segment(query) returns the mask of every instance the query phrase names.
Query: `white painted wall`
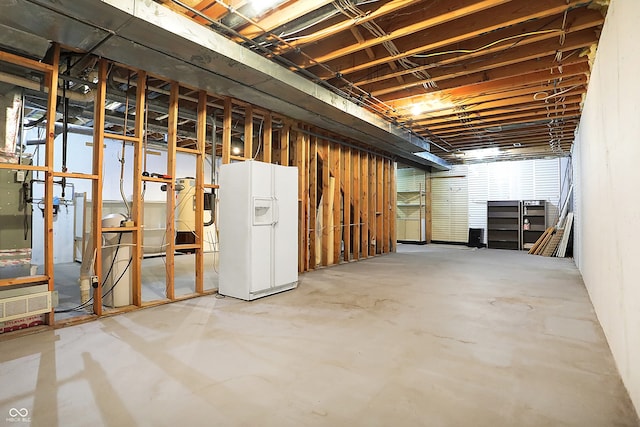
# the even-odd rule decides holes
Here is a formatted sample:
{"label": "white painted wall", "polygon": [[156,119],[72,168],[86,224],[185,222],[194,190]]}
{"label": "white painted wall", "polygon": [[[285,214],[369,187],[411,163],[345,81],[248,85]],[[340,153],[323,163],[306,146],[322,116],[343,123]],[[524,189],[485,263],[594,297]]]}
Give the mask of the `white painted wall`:
{"label": "white painted wall", "polygon": [[[120,192],[120,170],[121,142],[113,140],[105,140],[103,172],[104,180],[103,196],[104,204],[104,213],[118,212],[126,213]],[[58,214],[54,219],[54,263],[73,262],[74,220],[74,211],[72,189],[68,188],[64,198],[69,200],[69,204],[61,207]],[[70,133],[68,137],[68,151],[67,166],[69,172],[86,173],[90,175],[92,167],[92,136]],[[166,193],[161,191],[159,183],[147,183],[144,199],[148,207],[145,211],[145,225],[147,229],[165,228],[165,209]],[[38,265],[44,264],[44,223],[42,214],[34,205],[33,224],[33,244],[32,263]],[[129,201],[132,197],[133,179],[133,148],[128,144],[125,149],[125,162],[123,186],[125,195]],[[147,155],[146,169],[151,173],[166,173],[166,152],[150,146],[148,151],[158,153]],[[176,153],[176,177],[195,176],[195,163],[194,156],[183,153]],[[88,199],[91,200],[91,180],[73,179],[68,183],[73,183],[75,192],[87,192]],[[62,159],[62,135],[55,138],[54,163],[55,170],[61,171]],[[29,147],[27,151],[34,156],[34,164],[44,165],[44,145]],[[205,251],[214,250],[215,234],[214,225],[205,228]],[[42,139],[42,129],[36,128],[27,133],[26,140]],[[34,187],[34,198],[40,199],[44,193],[44,186],[37,183]],[[209,161],[205,161],[205,182],[210,183],[211,166]],[[54,185],[54,194],[61,198],[61,186]],[[205,212],[205,221],[210,218]],[[44,179],[42,172],[39,178]],[[158,246],[164,242],[158,241]]]}
{"label": "white painted wall", "polygon": [[468,176],[469,182],[469,227],[484,229],[483,239],[485,244],[487,239],[487,201],[512,200],[547,200],[547,225],[554,225],[558,220],[559,206],[564,200],[561,196],[561,188],[563,184],[563,178],[562,171],[566,166],[568,162],[566,158],[556,158],[552,159],[541,159],[470,164]]}
{"label": "white painted wall", "polygon": [[637,410],[640,411],[640,242],[638,228],[640,224],[640,168],[637,163],[640,158],[640,83],[638,79],[640,68],[640,46],[637,41],[640,34],[640,0],[612,0],[601,37],[574,150],[574,172],[577,183],[576,207],[576,261],[617,364],[619,371]]}
{"label": "white painted wall", "polygon": [[455,165],[448,171],[431,173],[431,185],[432,197],[431,201],[432,219],[432,241],[438,241],[464,243],[468,241],[469,202],[468,197],[468,165]]}

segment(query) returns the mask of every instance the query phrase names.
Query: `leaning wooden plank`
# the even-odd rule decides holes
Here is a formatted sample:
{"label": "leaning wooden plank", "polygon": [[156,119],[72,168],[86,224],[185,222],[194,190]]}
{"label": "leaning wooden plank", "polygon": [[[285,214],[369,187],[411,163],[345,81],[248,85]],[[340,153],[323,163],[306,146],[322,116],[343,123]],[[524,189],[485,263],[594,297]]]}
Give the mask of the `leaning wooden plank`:
{"label": "leaning wooden plank", "polygon": [[545,238],[538,247],[536,251],[533,253],[536,255],[540,255],[545,249],[549,242],[553,236],[555,231],[555,227],[551,232],[547,234]]}
{"label": "leaning wooden plank", "polygon": [[564,230],[560,229],[556,231],[556,232],[553,236],[549,241],[542,253],[542,256],[546,256],[547,257],[552,256],[554,252],[557,248],[559,244],[563,234]]}
{"label": "leaning wooden plank", "polygon": [[534,253],[540,245],[546,236],[549,232],[549,227],[539,238],[530,249],[529,248],[528,254],[534,254]]}
{"label": "leaning wooden plank", "polygon": [[547,236],[549,234],[553,231],[553,227],[549,227],[539,238],[530,249],[528,253],[529,254],[534,254],[539,247]]}

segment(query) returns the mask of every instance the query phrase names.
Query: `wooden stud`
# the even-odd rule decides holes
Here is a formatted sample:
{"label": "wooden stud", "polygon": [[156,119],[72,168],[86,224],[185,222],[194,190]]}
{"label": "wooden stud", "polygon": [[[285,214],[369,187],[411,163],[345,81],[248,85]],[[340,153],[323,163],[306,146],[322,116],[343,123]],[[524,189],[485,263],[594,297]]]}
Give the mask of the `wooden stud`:
{"label": "wooden stud", "polygon": [[290,132],[291,126],[289,122],[285,122],[284,126],[281,130],[280,135],[280,164],[284,166],[289,166],[290,147],[289,146]]}
{"label": "wooden stud", "polygon": [[272,163],[272,140],[273,136],[272,123],[272,117],[271,113],[266,113],[265,117],[263,141],[263,161],[266,163]]}
{"label": "wooden stud", "polygon": [[318,176],[318,145],[316,136],[311,136],[310,138],[309,155],[309,187],[309,225],[309,269],[314,269],[317,267],[316,256],[316,247],[318,204],[318,191],[317,193],[318,184],[317,180]]}
{"label": "wooden stud", "polygon": [[206,91],[199,91],[199,97],[197,115],[197,144],[199,153],[196,157],[196,188],[195,195],[196,199],[195,220],[195,243],[197,247],[195,250],[195,292],[201,294],[204,292],[204,168],[206,140],[207,99],[207,95]]}
{"label": "wooden stud", "polygon": [[368,252],[369,256],[373,256],[376,254],[377,232],[377,228],[376,211],[377,207],[376,200],[377,195],[376,174],[376,156],[370,155],[368,159],[368,165],[369,175],[368,173],[369,200],[368,204],[369,208],[369,239]]}
{"label": "wooden stud", "polygon": [[396,175],[396,169],[397,165],[396,162],[391,162],[390,181],[391,179],[390,190],[390,207],[391,211],[390,220],[390,252],[396,252],[397,244],[397,232],[396,228],[397,212],[397,198]]}
{"label": "wooden stud", "polygon": [[351,235],[352,225],[351,217],[352,195],[352,191],[351,158],[351,150],[348,146],[343,149],[343,156],[342,163],[343,173],[342,171],[344,200],[343,211],[343,231],[344,251],[343,258],[345,262],[349,262],[351,257]]}
{"label": "wooden stud", "polygon": [[369,234],[369,164],[368,153],[364,152],[360,152],[361,170],[361,220],[362,224],[361,231],[361,246],[362,258],[367,258],[369,254],[370,239]]}
{"label": "wooden stud", "polygon": [[[53,255],[54,251],[53,230],[53,216],[54,178],[53,174],[54,162],[54,150],[55,130],[59,64],[60,52],[60,45],[55,42],[54,47],[52,69],[47,75],[47,85],[49,89],[49,94],[47,104],[47,109],[45,157],[45,165],[47,169],[45,173],[45,208],[44,215],[45,237],[44,244],[45,264],[44,273],[48,278],[48,291],[54,291],[54,266]],[[45,315],[45,323],[49,325],[53,325],[55,321],[54,316],[54,311],[53,310]]]}
{"label": "wooden stud", "polygon": [[382,253],[388,253],[390,249],[390,234],[389,232],[390,214],[390,162],[387,158],[382,160],[383,166],[383,175],[384,179],[383,188],[383,207],[382,211],[383,229],[382,235],[383,239],[382,244]]}
{"label": "wooden stud", "polygon": [[425,172],[425,204],[424,202],[425,209],[425,235],[426,243],[430,243],[432,239],[432,180],[429,172]]}
{"label": "wooden stud", "polygon": [[333,144],[331,162],[334,181],[334,193],[332,206],[333,224],[333,261],[336,265],[340,263],[340,258],[342,242],[342,232],[343,224],[342,220],[341,197],[341,155],[342,147],[338,144]]}
{"label": "wooden stud", "polygon": [[360,259],[360,254],[361,242],[360,238],[361,234],[360,232],[361,228],[361,210],[360,206],[361,198],[361,177],[360,170],[361,172],[360,152],[355,150],[354,150],[351,157],[352,167],[353,188],[353,192],[352,196],[353,200],[353,233],[352,237],[353,247],[353,256],[356,260]]}
{"label": "wooden stud", "polygon": [[[21,66],[23,67],[40,71],[44,73],[48,73],[58,69],[56,69],[55,64],[48,64],[30,59],[22,56],[3,51],[0,51],[0,61],[6,62]],[[55,49],[58,49],[59,53],[59,45],[54,44],[54,56],[55,54]],[[54,62],[59,60],[58,58],[54,58]],[[56,86],[57,89],[57,83]]]}
{"label": "wooden stud", "polygon": [[298,271],[303,273],[304,269],[307,249],[305,241],[306,228],[304,220],[305,214],[305,203],[307,192],[307,188],[305,185],[305,161],[304,157],[305,147],[304,135],[300,132],[296,132],[295,137],[295,146],[296,166],[298,169]]}
{"label": "wooden stud", "polygon": [[142,248],[143,219],[142,190],[142,172],[143,148],[142,143],[145,131],[144,122],[146,107],[145,103],[146,99],[146,72],[142,71],[138,71],[136,97],[135,136],[138,141],[133,143],[133,195],[131,203],[131,214],[135,229],[133,232],[131,269],[132,299],[132,304],[139,307],[142,306],[141,285],[142,268],[141,264],[143,255]]}
{"label": "wooden stud", "polygon": [[94,129],[92,155],[92,174],[97,175],[98,179],[92,181],[92,205],[91,244],[95,254],[94,269],[94,273],[98,278],[98,286],[93,289],[93,312],[100,317],[102,314],[102,284],[103,280],[102,271],[102,226],[103,180],[104,139],[105,110],[108,62],[104,59],[100,59],[98,66],[98,83],[95,91],[94,108]]}
{"label": "wooden stud", "polygon": [[382,254],[384,245],[384,209],[384,168],[383,164],[385,160],[380,157],[376,157],[376,176],[375,180],[376,190],[376,237],[375,254]]}
{"label": "wooden stud", "polygon": [[171,82],[169,105],[167,152],[167,174],[173,178],[166,183],[167,188],[166,195],[166,243],[165,256],[166,278],[166,295],[169,300],[175,300],[175,237],[175,194],[176,159],[177,139],[177,133],[179,106],[179,84],[176,82]]}
{"label": "wooden stud", "polygon": [[329,250],[334,250],[329,247],[330,217],[331,209],[329,191],[330,193],[330,152],[328,140],[322,139],[321,141],[322,175],[322,219],[320,223],[321,227],[321,261],[323,266],[329,265]]}
{"label": "wooden stud", "polygon": [[244,136],[244,157],[248,159],[253,159],[253,110],[251,105],[247,105],[245,108],[245,113]]}
{"label": "wooden stud", "polygon": [[226,164],[230,163],[231,149],[232,116],[232,99],[227,97],[224,100],[223,126],[222,147],[222,164]]}

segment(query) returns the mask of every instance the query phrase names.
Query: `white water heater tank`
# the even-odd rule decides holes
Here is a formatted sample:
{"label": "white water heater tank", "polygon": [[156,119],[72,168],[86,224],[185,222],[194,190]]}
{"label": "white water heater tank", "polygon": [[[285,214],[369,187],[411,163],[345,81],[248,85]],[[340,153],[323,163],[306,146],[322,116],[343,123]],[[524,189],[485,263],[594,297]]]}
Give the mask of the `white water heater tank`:
{"label": "white water heater tank", "polygon": [[[132,241],[132,237],[131,232],[121,231],[123,232],[107,232],[103,233],[102,257],[102,276],[103,284],[102,288],[103,298],[103,305],[111,307],[120,307],[132,304],[131,269],[131,259],[132,253],[131,249]],[[121,214],[110,214],[102,218],[102,227],[120,227],[121,221],[127,218]]]}
{"label": "white water heater tank", "polygon": [[194,232],[196,227],[195,225],[196,203],[196,187],[195,178],[180,178],[176,180],[176,188],[181,189],[177,192],[176,201],[175,224],[176,231],[181,232]]}

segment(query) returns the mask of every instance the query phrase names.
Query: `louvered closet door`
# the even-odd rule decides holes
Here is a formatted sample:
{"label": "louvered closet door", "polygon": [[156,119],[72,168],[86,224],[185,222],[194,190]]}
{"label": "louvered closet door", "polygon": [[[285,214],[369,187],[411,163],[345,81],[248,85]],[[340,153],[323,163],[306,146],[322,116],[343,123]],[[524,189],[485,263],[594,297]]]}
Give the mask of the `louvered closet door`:
{"label": "louvered closet door", "polygon": [[463,171],[449,170],[449,176],[436,174],[431,177],[432,183],[432,240],[437,241],[466,243],[468,239],[468,182],[466,174],[466,167]]}

